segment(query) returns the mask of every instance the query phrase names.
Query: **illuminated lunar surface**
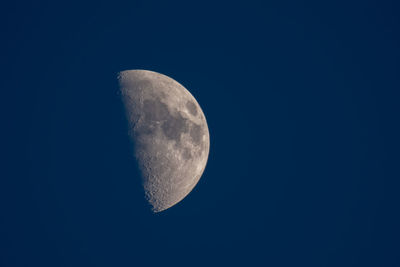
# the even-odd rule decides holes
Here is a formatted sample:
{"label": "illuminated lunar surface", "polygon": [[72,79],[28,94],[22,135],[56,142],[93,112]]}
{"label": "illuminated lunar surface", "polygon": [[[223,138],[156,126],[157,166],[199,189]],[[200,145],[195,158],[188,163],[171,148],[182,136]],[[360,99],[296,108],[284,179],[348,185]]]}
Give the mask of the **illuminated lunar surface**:
{"label": "illuminated lunar surface", "polygon": [[176,204],[190,193],[199,180],[205,168],[208,157],[210,144],[208,126],[204,115],[199,105],[195,99],[181,84],[166,76],[155,72],[143,70],[129,70],[120,72],[118,78],[121,92],[129,124],[130,133],[134,146],[134,152],[139,168],[146,198],[151,205],[154,212],[162,211]]}

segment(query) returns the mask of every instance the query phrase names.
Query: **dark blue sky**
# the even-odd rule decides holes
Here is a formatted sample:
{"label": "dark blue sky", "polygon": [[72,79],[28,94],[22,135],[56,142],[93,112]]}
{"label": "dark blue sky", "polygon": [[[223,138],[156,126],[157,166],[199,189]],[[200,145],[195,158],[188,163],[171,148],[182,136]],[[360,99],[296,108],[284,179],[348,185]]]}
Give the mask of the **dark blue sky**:
{"label": "dark blue sky", "polygon": [[[2,130],[2,167],[0,183],[0,266],[308,266],[400,266],[399,167],[400,5],[395,1],[243,1],[239,4],[228,1],[102,1],[79,3],[52,1],[16,1],[0,5],[1,112],[4,116]],[[211,142],[209,161],[203,176],[191,194],[173,208],[155,215],[150,212],[143,199],[127,133],[127,127],[117,86],[116,73],[122,70],[139,68],[152,70],[168,75],[184,85],[196,98],[202,107],[209,125]]]}

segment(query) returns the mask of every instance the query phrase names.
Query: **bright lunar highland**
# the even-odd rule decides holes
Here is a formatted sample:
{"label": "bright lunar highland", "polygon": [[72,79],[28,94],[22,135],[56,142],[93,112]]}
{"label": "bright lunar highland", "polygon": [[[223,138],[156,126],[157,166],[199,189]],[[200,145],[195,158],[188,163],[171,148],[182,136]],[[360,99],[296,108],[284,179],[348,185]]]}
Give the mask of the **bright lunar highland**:
{"label": "bright lunar highland", "polygon": [[146,199],[151,204],[153,212],[159,212],[169,208],[177,203],[190,193],[199,180],[205,168],[208,157],[210,144],[208,126],[203,112],[194,97],[180,84],[174,80],[160,73],[144,70],[127,70],[119,73],[118,77],[122,98],[124,103],[129,125],[129,133],[134,145],[134,154],[140,171]]}

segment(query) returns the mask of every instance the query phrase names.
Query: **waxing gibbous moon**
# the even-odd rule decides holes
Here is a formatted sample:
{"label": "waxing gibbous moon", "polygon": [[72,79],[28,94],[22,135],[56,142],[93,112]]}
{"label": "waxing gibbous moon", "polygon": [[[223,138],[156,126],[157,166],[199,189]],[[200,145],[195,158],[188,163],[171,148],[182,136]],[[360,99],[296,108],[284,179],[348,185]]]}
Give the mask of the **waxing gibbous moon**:
{"label": "waxing gibbous moon", "polygon": [[130,135],[134,145],[134,154],[140,171],[146,199],[151,204],[153,212],[159,212],[169,208],[179,202],[189,194],[198,182],[205,168],[208,157],[210,144],[208,126],[203,112],[194,97],[180,84],[171,78],[156,72],[144,70],[127,70],[119,73],[118,77],[120,89],[128,120]]}

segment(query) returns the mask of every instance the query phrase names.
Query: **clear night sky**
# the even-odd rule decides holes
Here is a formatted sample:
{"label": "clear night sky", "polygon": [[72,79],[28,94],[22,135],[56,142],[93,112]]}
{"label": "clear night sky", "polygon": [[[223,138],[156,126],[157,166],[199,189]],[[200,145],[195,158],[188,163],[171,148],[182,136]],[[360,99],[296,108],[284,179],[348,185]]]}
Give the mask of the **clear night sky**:
{"label": "clear night sky", "polygon": [[[399,168],[400,62],[400,7],[397,1],[225,1],[131,1],[98,1],[79,3],[52,1],[2,1],[0,8],[1,136],[0,209],[0,266],[58,267],[69,266],[316,266],[400,266]],[[127,133],[127,125],[117,86],[116,73],[127,69],[148,69],[168,75],[184,85],[198,100],[208,121],[211,142],[210,155],[206,169],[196,188],[179,204],[159,214],[152,214],[143,199]]]}

